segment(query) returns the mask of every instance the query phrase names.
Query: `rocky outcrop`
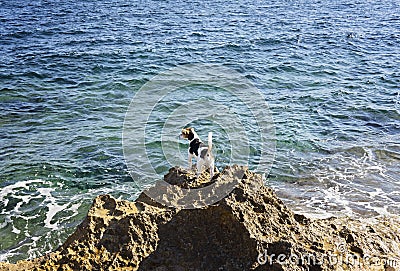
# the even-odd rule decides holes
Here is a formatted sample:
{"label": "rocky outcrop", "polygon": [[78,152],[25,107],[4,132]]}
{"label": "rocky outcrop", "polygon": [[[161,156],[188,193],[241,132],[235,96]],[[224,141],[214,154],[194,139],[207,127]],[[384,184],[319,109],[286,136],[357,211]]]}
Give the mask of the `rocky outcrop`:
{"label": "rocky outcrop", "polygon": [[[211,182],[218,182],[221,176],[236,178],[237,185],[228,195],[214,204],[197,209],[183,209],[166,207],[154,201],[144,193],[134,202],[114,199],[110,194],[96,197],[86,218],[61,247],[46,256],[30,261],[22,261],[16,264],[0,264],[0,270],[156,270],[160,271],[199,270],[337,270],[400,270],[400,222],[398,218],[389,218],[367,222],[347,218],[313,219],[294,213],[284,205],[271,189],[264,185],[261,176],[251,172],[244,167],[234,166],[225,168],[224,172]],[[164,179],[177,189],[181,187],[194,189],[209,184],[207,177],[196,181],[193,174],[179,168],[172,168]]]}

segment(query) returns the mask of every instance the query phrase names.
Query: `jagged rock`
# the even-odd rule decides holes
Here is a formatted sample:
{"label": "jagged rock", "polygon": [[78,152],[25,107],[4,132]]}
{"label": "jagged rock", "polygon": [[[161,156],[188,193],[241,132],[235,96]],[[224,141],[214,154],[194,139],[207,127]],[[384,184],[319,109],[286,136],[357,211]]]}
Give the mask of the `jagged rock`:
{"label": "jagged rock", "polygon": [[264,186],[261,176],[251,172],[239,165],[227,168],[212,180],[205,176],[197,180],[192,173],[179,168],[172,168],[163,180],[174,185],[175,189],[186,188],[194,189],[218,182],[222,178],[230,178],[238,183],[234,189],[226,196],[214,204],[197,209],[182,209],[164,206],[142,193],[135,202],[117,200],[108,194],[96,197],[85,219],[61,247],[46,256],[29,261],[21,261],[16,264],[0,263],[0,270],[156,270],[160,271],[199,270],[347,270],[399,270],[400,262],[400,220],[396,218],[386,218],[379,221],[361,221],[348,218],[311,219],[299,214],[294,214],[275,194],[272,189]]}

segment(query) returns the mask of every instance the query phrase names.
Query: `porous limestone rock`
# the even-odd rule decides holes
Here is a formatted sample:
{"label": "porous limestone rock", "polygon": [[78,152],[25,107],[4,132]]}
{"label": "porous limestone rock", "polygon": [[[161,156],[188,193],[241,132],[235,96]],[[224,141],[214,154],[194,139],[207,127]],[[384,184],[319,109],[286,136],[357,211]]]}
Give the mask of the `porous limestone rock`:
{"label": "porous limestone rock", "polygon": [[163,180],[174,185],[174,189],[196,189],[228,177],[237,184],[227,196],[215,203],[198,209],[182,209],[164,206],[142,193],[135,202],[117,200],[108,194],[96,197],[85,219],[63,245],[48,255],[28,261],[21,261],[15,264],[0,263],[0,270],[133,270],[154,271],[223,270],[231,271],[254,270],[383,270],[391,271],[400,270],[400,222],[398,217],[389,217],[371,221],[346,218],[312,219],[299,214],[294,214],[275,194],[272,189],[264,185],[261,176],[239,166],[225,167],[211,182],[206,174],[197,180],[192,172],[187,172],[180,168],[172,168]]}

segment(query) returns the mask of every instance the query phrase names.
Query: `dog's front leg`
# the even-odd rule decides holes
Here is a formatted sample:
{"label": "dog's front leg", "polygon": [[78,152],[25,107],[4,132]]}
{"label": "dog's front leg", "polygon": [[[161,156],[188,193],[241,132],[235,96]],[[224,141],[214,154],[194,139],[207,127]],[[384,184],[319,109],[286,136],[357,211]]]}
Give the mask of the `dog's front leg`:
{"label": "dog's front leg", "polygon": [[192,160],[193,156],[190,152],[188,155],[188,169],[191,170],[192,168]]}

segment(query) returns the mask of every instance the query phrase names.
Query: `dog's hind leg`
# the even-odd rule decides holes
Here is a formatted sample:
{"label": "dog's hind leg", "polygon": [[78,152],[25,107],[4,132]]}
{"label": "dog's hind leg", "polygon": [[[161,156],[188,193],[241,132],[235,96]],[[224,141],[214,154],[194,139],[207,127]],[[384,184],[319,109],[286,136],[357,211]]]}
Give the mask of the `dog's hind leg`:
{"label": "dog's hind leg", "polygon": [[204,164],[204,160],[200,159],[197,161],[197,177],[199,177],[202,171]]}
{"label": "dog's hind leg", "polygon": [[214,164],[213,160],[210,164],[210,181],[213,177],[214,175]]}

